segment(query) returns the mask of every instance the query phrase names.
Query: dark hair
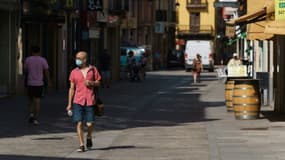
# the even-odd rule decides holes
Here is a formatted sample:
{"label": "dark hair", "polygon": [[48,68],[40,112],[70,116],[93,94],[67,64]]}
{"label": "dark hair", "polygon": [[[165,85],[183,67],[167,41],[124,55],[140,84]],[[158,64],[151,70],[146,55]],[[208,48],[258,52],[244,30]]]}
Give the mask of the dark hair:
{"label": "dark hair", "polygon": [[40,51],[40,47],[36,46],[32,46],[31,49],[32,53],[39,53]]}
{"label": "dark hair", "polygon": [[134,55],[134,52],[132,50],[128,52],[128,55]]}

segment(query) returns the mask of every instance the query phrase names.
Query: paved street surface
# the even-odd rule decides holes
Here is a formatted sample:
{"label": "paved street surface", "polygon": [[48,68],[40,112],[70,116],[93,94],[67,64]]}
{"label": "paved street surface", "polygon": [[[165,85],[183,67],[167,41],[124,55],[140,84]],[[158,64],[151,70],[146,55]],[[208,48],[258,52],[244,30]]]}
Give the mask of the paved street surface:
{"label": "paved street surface", "polygon": [[197,84],[192,84],[191,72],[174,71],[160,71],[147,73],[147,79],[142,82],[129,82],[125,80],[114,83],[109,89],[105,88],[101,89],[100,94],[104,100],[106,108],[106,116],[97,118],[96,123],[93,149],[83,153],[77,153],[78,143],[74,125],[66,114],[65,109],[67,101],[67,90],[53,93],[43,99],[40,122],[38,127],[27,123],[27,101],[25,96],[19,96],[0,99],[1,108],[0,115],[0,160],[122,160],[285,160],[285,120],[282,115],[272,114],[270,106],[262,106],[261,118],[257,120],[235,120],[233,113],[227,113],[224,101],[224,84],[216,78],[215,73],[203,73],[202,82]]}

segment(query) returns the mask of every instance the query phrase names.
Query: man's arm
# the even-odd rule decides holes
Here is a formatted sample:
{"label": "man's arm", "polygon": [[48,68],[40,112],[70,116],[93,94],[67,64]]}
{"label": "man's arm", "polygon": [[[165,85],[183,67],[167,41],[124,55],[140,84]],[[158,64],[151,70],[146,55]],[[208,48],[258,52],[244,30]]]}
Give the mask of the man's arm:
{"label": "man's arm", "polygon": [[66,110],[70,110],[72,105],[72,101],[74,96],[75,88],[75,84],[72,82],[70,82],[70,86],[68,96],[68,104],[66,108]]}
{"label": "man's arm", "polygon": [[45,80],[46,79],[48,83],[48,86],[51,86],[51,83],[49,71],[50,70],[46,69],[44,71]]}
{"label": "man's arm", "polygon": [[99,87],[101,82],[100,83],[101,79],[101,76],[96,68],[94,66],[94,71],[93,69],[95,76],[95,81],[93,81],[92,85],[95,87]]}

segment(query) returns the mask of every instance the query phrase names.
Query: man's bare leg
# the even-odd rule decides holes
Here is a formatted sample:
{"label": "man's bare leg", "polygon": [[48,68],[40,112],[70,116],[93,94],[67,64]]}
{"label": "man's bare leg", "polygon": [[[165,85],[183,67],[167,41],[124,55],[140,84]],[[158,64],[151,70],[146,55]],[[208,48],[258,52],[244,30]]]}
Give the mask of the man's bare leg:
{"label": "man's bare leg", "polygon": [[83,135],[83,123],[82,122],[78,122],[77,125],[77,130],[78,138],[80,146],[80,148],[76,151],[80,152],[84,152],[85,151]]}
{"label": "man's bare leg", "polygon": [[92,140],[93,125],[93,123],[87,123],[87,141],[86,139],[87,144],[86,145],[89,150],[93,145]]}
{"label": "man's bare leg", "polygon": [[35,113],[34,98],[29,96],[28,99],[29,114],[29,122],[32,123],[33,123],[35,114]]}
{"label": "man's bare leg", "polygon": [[35,116],[34,114],[36,120],[40,119],[39,118],[40,108],[40,98],[34,98],[34,112]]}

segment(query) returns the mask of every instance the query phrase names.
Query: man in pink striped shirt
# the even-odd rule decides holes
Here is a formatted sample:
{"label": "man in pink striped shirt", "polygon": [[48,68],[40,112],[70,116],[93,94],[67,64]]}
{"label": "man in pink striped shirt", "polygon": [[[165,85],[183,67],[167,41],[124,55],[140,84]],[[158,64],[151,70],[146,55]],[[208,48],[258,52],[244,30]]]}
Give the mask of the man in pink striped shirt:
{"label": "man in pink striped shirt", "polygon": [[69,78],[70,82],[70,86],[68,98],[68,104],[66,108],[68,111],[72,110],[73,115],[73,120],[77,125],[77,132],[80,145],[77,151],[80,152],[85,152],[83,129],[84,124],[85,122],[87,126],[87,132],[86,147],[91,149],[92,145],[92,136],[94,117],[94,108],[95,100],[94,87],[98,87],[100,84],[101,77],[96,67],[87,64],[87,52],[81,51],[76,54],[76,58],[75,62],[77,67],[71,71]]}

